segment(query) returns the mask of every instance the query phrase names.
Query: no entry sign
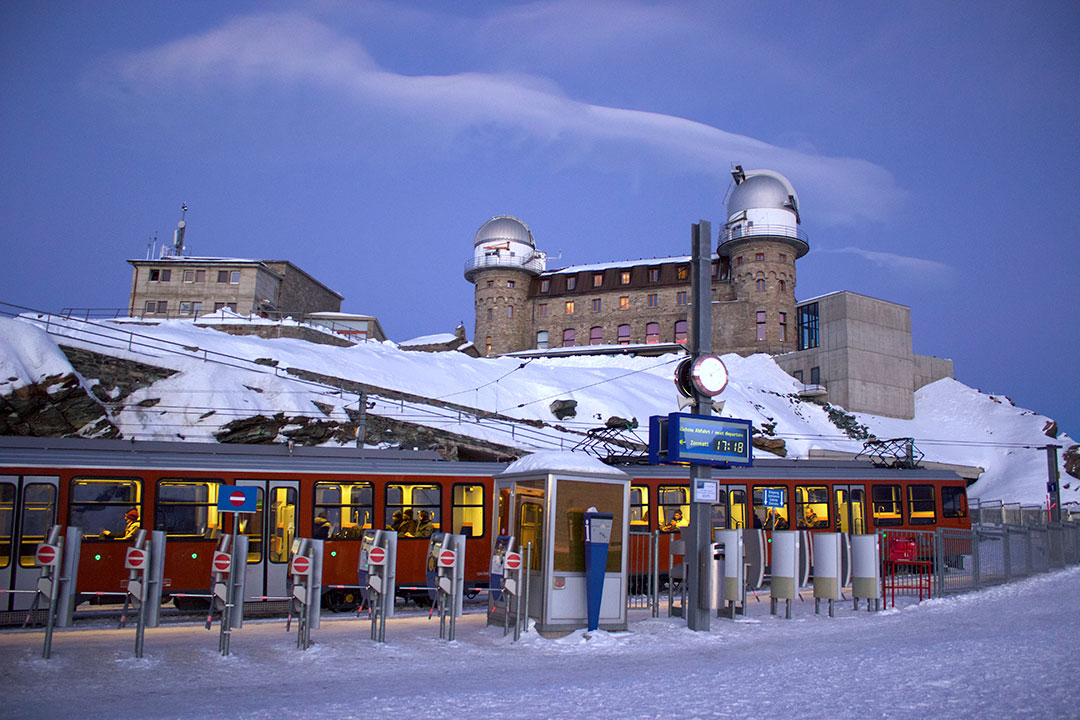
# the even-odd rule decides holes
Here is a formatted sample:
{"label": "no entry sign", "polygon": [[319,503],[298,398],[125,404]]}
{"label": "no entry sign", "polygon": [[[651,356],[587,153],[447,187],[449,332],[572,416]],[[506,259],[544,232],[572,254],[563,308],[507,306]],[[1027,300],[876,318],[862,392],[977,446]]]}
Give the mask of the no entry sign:
{"label": "no entry sign", "polygon": [[385,565],[386,561],[386,552],[384,548],[380,547],[372,547],[369,552],[369,564],[378,566]]}
{"label": "no entry sign", "polygon": [[298,575],[308,575],[311,570],[311,561],[307,556],[300,555],[293,557],[292,564],[292,573]]}
{"label": "no entry sign", "polygon": [[36,561],[39,566],[53,566],[59,563],[59,547],[45,543],[39,545],[36,554]]}
{"label": "no entry sign", "polygon": [[148,554],[145,550],[136,547],[132,547],[127,549],[125,557],[125,569],[145,570],[147,566]]}
{"label": "no entry sign", "polygon": [[521,566],[522,562],[522,558],[520,554],[516,552],[507,552],[504,563],[506,569],[514,571],[518,570]]}
{"label": "no entry sign", "polygon": [[441,550],[438,558],[440,567],[454,567],[456,560],[456,553],[452,550]]}
{"label": "no entry sign", "polygon": [[258,488],[254,486],[224,486],[220,489],[217,510],[224,512],[232,512],[249,513],[257,511],[257,496]]}
{"label": "no entry sign", "polygon": [[231,557],[228,553],[220,551],[215,551],[212,562],[214,571],[222,573],[229,573],[231,566]]}

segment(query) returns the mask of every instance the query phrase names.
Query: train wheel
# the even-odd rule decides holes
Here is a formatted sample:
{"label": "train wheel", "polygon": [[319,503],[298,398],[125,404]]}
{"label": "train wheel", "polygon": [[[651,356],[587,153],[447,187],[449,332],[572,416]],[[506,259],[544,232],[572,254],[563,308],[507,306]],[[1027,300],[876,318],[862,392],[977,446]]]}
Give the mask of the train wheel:
{"label": "train wheel", "polygon": [[326,604],[332,611],[338,613],[351,612],[356,611],[360,604],[360,596],[355,590],[335,590],[330,592],[325,596]]}
{"label": "train wheel", "polygon": [[193,597],[184,597],[178,596],[173,598],[174,605],[180,612],[189,612],[206,613],[210,607],[210,602],[209,598]]}

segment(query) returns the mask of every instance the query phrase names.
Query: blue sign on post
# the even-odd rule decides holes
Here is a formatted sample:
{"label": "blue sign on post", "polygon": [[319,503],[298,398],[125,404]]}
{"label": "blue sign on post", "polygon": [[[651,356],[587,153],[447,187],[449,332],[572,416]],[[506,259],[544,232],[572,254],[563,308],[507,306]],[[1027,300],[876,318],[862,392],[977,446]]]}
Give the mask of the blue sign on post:
{"label": "blue sign on post", "polygon": [[782,508],[785,504],[785,490],[782,488],[763,488],[763,506],[773,508]]}
{"label": "blue sign on post", "polygon": [[612,531],[613,517],[612,513],[601,513],[590,507],[584,515],[585,535],[585,559],[588,631],[593,631],[598,629],[610,536]]}
{"label": "blue sign on post", "polygon": [[251,513],[257,512],[258,487],[254,486],[220,486],[217,510],[220,512]]}
{"label": "blue sign on post", "polygon": [[752,466],[752,422],[748,420],[677,413],[671,413],[667,417],[657,416],[650,417],[650,464],[681,463],[726,466],[732,465],[743,466]]}

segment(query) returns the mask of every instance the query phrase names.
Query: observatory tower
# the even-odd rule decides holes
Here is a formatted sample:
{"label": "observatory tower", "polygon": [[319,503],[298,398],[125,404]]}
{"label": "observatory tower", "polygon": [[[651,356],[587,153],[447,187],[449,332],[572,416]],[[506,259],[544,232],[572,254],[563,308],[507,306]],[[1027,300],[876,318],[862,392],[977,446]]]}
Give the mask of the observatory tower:
{"label": "observatory tower", "polygon": [[532,280],[546,269],[546,254],[536,250],[533,236],[527,225],[517,217],[501,215],[489,220],[480,227],[474,238],[474,256],[465,264],[464,277],[475,285],[475,313],[474,342],[482,356],[494,356],[532,346],[533,339],[531,309],[529,294]]}
{"label": "observatory tower", "polygon": [[796,324],[795,309],[796,261],[809,251],[807,236],[801,228],[798,196],[789,181],[780,173],[769,170],[744,171],[738,164],[732,172],[735,185],[727,201],[726,218],[717,249],[722,265],[729,265],[734,295],[743,305],[747,317],[721,319],[714,316],[714,343],[726,352],[779,354],[796,350]]}

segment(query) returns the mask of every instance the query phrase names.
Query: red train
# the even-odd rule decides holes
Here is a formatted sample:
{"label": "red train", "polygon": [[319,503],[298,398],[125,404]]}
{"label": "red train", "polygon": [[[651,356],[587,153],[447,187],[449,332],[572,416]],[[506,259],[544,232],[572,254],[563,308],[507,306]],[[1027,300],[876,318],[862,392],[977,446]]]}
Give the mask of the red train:
{"label": "red train", "polygon": [[[324,551],[323,600],[333,609],[354,606],[360,537],[364,528],[388,526],[396,511],[412,510],[416,529],[399,535],[397,577],[399,586],[423,586],[427,540],[418,524],[423,513],[434,529],[467,535],[466,582],[473,587],[486,585],[491,543],[493,477],[505,468],[505,464],[441,461],[435,453],[410,451],[114,441],[2,437],[0,441],[0,590],[32,590],[39,573],[33,562],[36,547],[51,524],[76,525],[84,530],[77,591],[84,596],[123,592],[126,516],[135,508],[141,528],[166,531],[165,591],[181,609],[195,609],[204,601],[192,595],[209,592],[211,559],[218,534],[231,531],[232,515],[216,511],[220,488],[236,484],[258,487],[258,513],[241,516],[240,530],[249,537],[246,588],[250,602],[285,597],[288,553],[294,537],[311,537],[320,514],[330,523]],[[713,507],[713,527],[826,530],[866,533],[885,528],[969,527],[964,480],[952,472],[884,469],[847,461],[786,461],[758,460],[754,467],[713,471],[722,486],[721,502]],[[661,530],[665,536],[685,525],[690,513],[687,471],[678,467],[624,466],[632,478],[630,512],[631,531]],[[785,507],[764,508],[762,497],[766,488],[785,488]],[[28,594],[0,594],[0,612],[28,606]],[[529,536],[528,518],[514,518],[517,537]]]}

